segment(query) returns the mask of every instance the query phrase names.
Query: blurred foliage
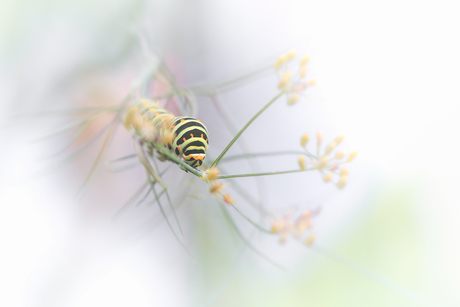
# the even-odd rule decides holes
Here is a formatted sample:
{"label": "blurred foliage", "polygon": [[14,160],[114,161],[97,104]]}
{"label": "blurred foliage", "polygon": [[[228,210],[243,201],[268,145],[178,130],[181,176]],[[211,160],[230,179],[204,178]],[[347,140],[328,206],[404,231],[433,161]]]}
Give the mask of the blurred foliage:
{"label": "blurred foliage", "polygon": [[[317,251],[313,248],[299,265],[287,272],[273,272],[269,270],[263,270],[249,261],[238,266],[234,277],[216,300],[209,306],[331,306],[421,306],[378,281],[362,274],[355,268],[339,262]],[[414,201],[414,187],[408,185],[388,188],[383,188],[364,205],[369,210],[356,219],[353,229],[346,230],[339,240],[340,244],[335,248],[336,252],[398,285],[415,293],[424,293],[424,264],[421,234]],[[206,285],[202,290],[212,295],[218,281],[224,278],[226,273],[222,270],[222,266],[230,267],[237,257],[225,253],[217,242],[222,241],[222,233],[213,231],[214,227],[203,223],[198,232],[204,243],[200,247],[207,273]]]}

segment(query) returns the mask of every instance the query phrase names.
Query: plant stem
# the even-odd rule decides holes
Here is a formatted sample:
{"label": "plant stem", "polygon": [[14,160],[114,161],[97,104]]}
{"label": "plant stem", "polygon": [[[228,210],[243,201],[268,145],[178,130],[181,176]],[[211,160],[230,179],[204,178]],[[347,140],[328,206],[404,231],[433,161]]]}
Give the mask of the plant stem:
{"label": "plant stem", "polygon": [[167,149],[156,142],[152,143],[156,149],[163,154],[167,156],[170,160],[186,169],[188,171],[200,178],[203,179],[202,174],[202,172],[190,166],[182,161],[168,150]]}
{"label": "plant stem", "polygon": [[301,169],[296,170],[282,171],[274,172],[254,173],[246,174],[226,175],[221,175],[216,178],[218,179],[228,179],[232,178],[249,177],[261,176],[274,175],[292,173],[303,172],[311,170],[314,170],[314,168],[310,168],[310,169],[301,170]]}
{"label": "plant stem", "polygon": [[270,101],[258,112],[252,117],[249,121],[238,133],[226,147],[219,156],[213,163],[210,167],[214,167],[217,166],[220,161],[227,152],[241,135],[252,123],[257,117],[261,114],[273,103],[285,93],[286,92],[282,91],[277,95]]}
{"label": "plant stem", "polygon": [[268,156],[289,155],[309,155],[304,152],[300,151],[296,151],[292,150],[293,151],[283,151],[273,152],[257,153],[253,153],[237,155],[231,156],[226,158],[222,158],[221,163],[228,162],[235,160],[246,158],[266,157]]}

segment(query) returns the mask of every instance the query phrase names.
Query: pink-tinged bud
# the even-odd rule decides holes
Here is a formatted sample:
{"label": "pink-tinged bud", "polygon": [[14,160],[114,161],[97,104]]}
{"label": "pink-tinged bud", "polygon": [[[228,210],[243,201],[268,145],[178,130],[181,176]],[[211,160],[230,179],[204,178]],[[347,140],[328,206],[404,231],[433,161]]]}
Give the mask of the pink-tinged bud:
{"label": "pink-tinged bud", "polygon": [[332,166],[328,169],[331,171],[336,171],[334,170],[338,169],[338,163],[336,163],[332,164]]}
{"label": "pink-tinged bud", "polygon": [[228,194],[224,194],[223,197],[224,202],[228,204],[233,205],[234,201],[234,199],[227,193]]}
{"label": "pink-tinged bud", "polygon": [[219,181],[214,181],[211,186],[210,189],[210,193],[215,194],[219,193],[219,192],[225,188],[221,182]]}

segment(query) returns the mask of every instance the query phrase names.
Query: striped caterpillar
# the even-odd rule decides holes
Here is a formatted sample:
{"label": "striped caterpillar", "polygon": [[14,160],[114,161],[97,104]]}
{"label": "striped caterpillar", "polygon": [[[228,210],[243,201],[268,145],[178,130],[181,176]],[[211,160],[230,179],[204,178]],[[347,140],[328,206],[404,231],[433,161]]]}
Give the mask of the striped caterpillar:
{"label": "striped caterpillar", "polygon": [[[176,117],[158,104],[157,102],[152,100],[143,99],[128,108],[125,112],[123,122],[126,129],[132,134],[135,139],[139,141],[149,154],[152,155],[154,149],[153,142],[158,142],[172,153],[181,159],[191,167],[196,168],[202,165],[209,145],[208,132],[205,126],[198,120],[192,117]],[[168,160],[167,156],[156,150],[157,158],[161,161]]]}

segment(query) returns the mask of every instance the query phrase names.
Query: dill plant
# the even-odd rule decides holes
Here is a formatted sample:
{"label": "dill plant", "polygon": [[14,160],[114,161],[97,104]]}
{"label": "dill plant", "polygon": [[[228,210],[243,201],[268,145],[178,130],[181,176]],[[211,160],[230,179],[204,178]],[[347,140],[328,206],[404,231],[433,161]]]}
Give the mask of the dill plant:
{"label": "dill plant", "polygon": [[[155,157],[155,152],[145,153],[148,165],[138,162],[139,154],[130,154],[107,162],[112,165],[134,160],[133,164],[112,171],[121,172],[132,167],[141,165],[146,170],[146,180],[138,190],[124,205],[115,217],[122,218],[122,213],[132,205],[156,205],[176,240],[191,259],[196,260],[194,254],[189,252],[188,235],[181,226],[183,219],[176,212],[187,197],[180,197],[180,201],[173,200],[181,193],[171,188],[169,184],[163,177],[172,168],[177,167],[187,172],[186,176],[198,179],[207,186],[208,192],[215,200],[215,204],[219,206],[229,226],[246,248],[267,261],[273,266],[284,269],[271,255],[254,245],[254,234],[258,232],[268,236],[276,236],[282,244],[290,239],[296,240],[307,247],[311,247],[325,255],[389,287],[410,297],[407,292],[361,266],[315,244],[314,219],[319,215],[319,210],[305,210],[301,212],[293,212],[287,208],[281,215],[274,214],[259,200],[253,199],[243,185],[238,182],[239,178],[274,176],[287,176],[294,173],[319,172],[325,184],[335,185],[337,189],[343,189],[347,184],[349,171],[346,165],[356,159],[357,151],[346,153],[339,148],[345,137],[341,135],[326,142],[323,138],[321,131],[316,132],[316,140],[311,140],[311,132],[298,135],[298,144],[293,144],[291,150],[253,152],[245,148],[244,153],[233,155],[227,154],[234,145],[241,141],[246,129],[258,123],[256,119],[275,103],[285,104],[287,108],[295,108],[305,91],[316,83],[315,79],[310,80],[306,79],[309,56],[304,56],[296,63],[296,52],[292,50],[278,58],[274,65],[216,85],[207,85],[185,88],[177,84],[173,75],[163,60],[157,55],[150,56],[143,70],[133,82],[125,98],[116,106],[73,110],[70,114],[81,118],[56,132],[49,137],[71,133],[70,141],[62,150],[67,150],[84,133],[88,126],[102,118],[107,116],[111,119],[92,139],[79,150],[63,161],[64,164],[76,158],[97,140],[102,140],[102,145],[91,169],[79,193],[83,196],[96,172],[106,159],[108,150],[113,141],[116,130],[121,126],[126,108],[140,99],[148,98],[159,102],[167,109],[174,110],[177,114],[195,116],[197,112],[197,96],[207,96],[219,105],[218,92],[237,87],[263,72],[274,70],[278,77],[278,93],[253,115],[245,125],[237,130],[232,139],[215,158],[209,154],[202,169],[194,169],[161,145],[174,135],[162,139],[166,133],[153,135],[151,142],[155,150],[168,158],[169,162],[163,168],[159,167]],[[244,160],[250,162],[263,157],[279,157],[283,159],[297,159],[298,168],[267,172],[259,171],[250,171],[243,173],[228,172],[226,164]],[[231,275],[232,269],[219,286],[210,290],[210,294],[203,305],[209,305],[224,288]],[[246,212],[250,205],[259,215],[255,218]],[[151,94],[150,87],[161,87],[160,94]],[[252,229],[240,227],[241,221],[250,225]],[[235,221],[232,211],[237,213],[240,221]],[[236,201],[237,196],[245,202]],[[225,183],[231,179],[231,184]]]}
{"label": "dill plant", "polygon": [[[152,204],[157,203],[161,213],[175,237],[187,253],[184,234],[173,203],[170,190],[162,178],[165,171],[160,171],[155,156],[160,154],[186,172],[202,180],[207,184],[210,194],[214,196],[235,231],[247,247],[276,266],[280,266],[264,253],[253,246],[239,229],[229,214],[230,209],[236,211],[242,219],[247,221],[259,231],[269,235],[279,235],[281,243],[291,236],[308,246],[313,244],[315,236],[312,230],[312,220],[317,213],[310,210],[302,212],[295,217],[290,212],[286,212],[283,217],[276,216],[268,212],[263,204],[259,203],[259,220],[255,220],[248,215],[245,208],[251,201],[243,187],[236,188],[237,183],[233,180],[234,190],[226,193],[224,181],[246,177],[279,176],[297,173],[316,171],[321,173],[325,183],[333,183],[340,189],[344,187],[348,179],[348,169],[342,165],[352,161],[358,155],[355,151],[346,156],[345,152],[337,149],[345,136],[340,135],[325,146],[321,132],[317,131],[315,151],[308,150],[309,134],[299,135],[301,150],[295,151],[265,152],[246,152],[241,155],[227,156],[227,152],[237,143],[248,127],[257,123],[257,118],[273,104],[287,102],[288,107],[293,107],[307,89],[316,83],[315,79],[307,80],[307,66],[310,59],[308,55],[301,58],[299,62],[295,62],[296,51],[292,50],[280,56],[272,67],[268,67],[263,70],[274,69],[279,79],[278,87],[279,92],[269,101],[240,129],[229,143],[211,163],[209,155],[202,168],[193,168],[166,148],[166,144],[175,138],[174,132],[165,126],[152,127],[149,122],[136,115],[127,114],[126,108],[140,99],[148,98],[161,104],[165,109],[172,108],[181,115],[195,116],[197,110],[196,95],[214,98],[220,90],[230,87],[238,86],[261,71],[255,72],[243,77],[226,81],[220,85],[185,88],[179,86],[163,60],[158,55],[151,55],[144,69],[132,83],[131,88],[119,106],[90,110],[86,117],[57,133],[62,133],[77,130],[73,140],[86,129],[87,125],[96,120],[102,115],[113,114],[113,118],[96,137],[102,137],[105,133],[100,150],[80,192],[84,191],[99,166],[104,159],[117,127],[123,122],[125,127],[132,126],[142,135],[141,143],[134,141],[135,154],[113,160],[109,163],[116,163],[137,158],[146,172],[146,181],[130,200],[124,205],[123,210],[135,202],[139,205],[148,200]],[[222,172],[218,169],[227,163],[242,160],[250,160],[265,156],[292,158],[293,154],[298,155],[298,168],[268,172],[251,172],[239,174]],[[248,204],[235,202],[232,193],[238,193]],[[148,90],[152,87],[160,87],[161,94],[153,94]],[[147,144],[152,148],[147,151],[141,144]],[[169,214],[164,209],[166,203]],[[169,215],[173,216],[173,224]]]}

